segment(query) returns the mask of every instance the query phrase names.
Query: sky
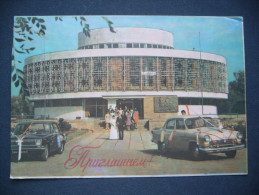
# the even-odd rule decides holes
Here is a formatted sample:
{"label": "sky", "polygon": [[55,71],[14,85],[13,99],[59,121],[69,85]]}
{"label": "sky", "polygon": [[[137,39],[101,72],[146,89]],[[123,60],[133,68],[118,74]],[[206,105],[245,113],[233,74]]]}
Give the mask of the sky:
{"label": "sky", "polygon": [[[233,73],[244,69],[244,58],[243,35],[243,25],[242,18],[238,17],[208,17],[154,16],[107,16],[113,23],[113,27],[141,27],[161,29],[173,33],[174,37],[174,48],[178,50],[193,50],[194,47],[197,51],[212,53],[223,56],[226,58],[228,70],[228,81],[233,81],[234,79]],[[15,53],[15,59],[23,62],[16,67],[23,69],[23,65],[24,59],[30,56],[51,52],[70,50],[76,50],[78,46],[78,33],[82,31],[82,27],[80,26],[80,22],[75,20],[72,16],[63,16],[63,21],[55,21],[55,16],[40,16],[38,17],[45,19],[46,33],[45,37],[40,37],[36,35],[32,36],[34,40],[25,42],[25,47],[36,47],[30,54],[21,54]],[[86,19],[91,29],[108,27],[106,21],[100,16],[85,16]],[[11,89],[11,96],[18,95],[19,90],[12,82]],[[14,47],[19,47],[21,43],[16,43]],[[200,34],[201,49],[199,45],[199,32]],[[14,31],[14,37],[18,37],[16,33]]]}

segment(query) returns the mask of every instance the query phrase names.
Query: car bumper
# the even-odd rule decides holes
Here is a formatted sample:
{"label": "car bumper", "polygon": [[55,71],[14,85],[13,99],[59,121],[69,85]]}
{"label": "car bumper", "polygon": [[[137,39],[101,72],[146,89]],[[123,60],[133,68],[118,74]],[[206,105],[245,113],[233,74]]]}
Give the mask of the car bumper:
{"label": "car bumper", "polygon": [[231,151],[241,149],[245,147],[245,145],[243,144],[241,145],[239,145],[231,147],[215,148],[199,148],[200,151],[208,153],[217,153]]}
{"label": "car bumper", "polygon": [[[42,152],[47,148],[43,146],[22,146],[22,150],[21,148],[22,153],[34,152],[38,152],[36,151],[40,152],[42,151]],[[11,149],[11,154],[18,154],[19,149],[18,146],[12,146]]]}

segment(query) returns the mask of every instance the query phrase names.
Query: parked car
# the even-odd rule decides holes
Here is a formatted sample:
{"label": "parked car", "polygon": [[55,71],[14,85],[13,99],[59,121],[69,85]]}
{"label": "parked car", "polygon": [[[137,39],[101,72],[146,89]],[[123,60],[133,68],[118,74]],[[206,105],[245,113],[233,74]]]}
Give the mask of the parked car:
{"label": "parked car", "polygon": [[242,142],[242,137],[241,133],[237,131],[224,129],[220,124],[217,119],[213,119],[209,117],[191,116],[177,116],[171,118],[167,120],[162,128],[157,130],[152,130],[152,142],[154,142],[158,145],[158,149],[159,153],[164,153],[170,150],[175,151],[180,151],[189,152],[192,158],[196,160],[204,158],[205,154],[212,153],[225,153],[228,158],[234,158],[236,155],[236,150],[244,148],[245,145]]}
{"label": "parked car", "polygon": [[61,132],[59,127],[57,123],[53,121],[32,121],[28,122],[24,122],[17,124],[14,130],[11,134],[11,151],[12,155],[17,155],[19,152],[19,139],[21,142],[21,153],[29,153],[29,155],[39,155],[42,160],[47,161],[48,157],[51,152],[55,152],[60,154],[64,151],[66,140],[66,135]]}

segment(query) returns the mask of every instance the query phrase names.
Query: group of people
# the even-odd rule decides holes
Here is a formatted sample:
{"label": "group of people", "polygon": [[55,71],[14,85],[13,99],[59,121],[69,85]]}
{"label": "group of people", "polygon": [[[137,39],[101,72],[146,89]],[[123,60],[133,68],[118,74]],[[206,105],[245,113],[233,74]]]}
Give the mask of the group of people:
{"label": "group of people", "polygon": [[[115,110],[112,109],[112,107],[111,105],[107,111],[107,113],[105,116],[106,130],[109,130],[110,128],[110,139],[118,139],[123,140],[124,134],[124,129],[131,130],[137,129],[137,125],[139,120],[139,113],[136,107],[133,111],[133,109],[128,109],[126,105],[124,108],[124,109],[116,107],[115,106]],[[112,126],[111,127],[111,128],[108,127]]]}

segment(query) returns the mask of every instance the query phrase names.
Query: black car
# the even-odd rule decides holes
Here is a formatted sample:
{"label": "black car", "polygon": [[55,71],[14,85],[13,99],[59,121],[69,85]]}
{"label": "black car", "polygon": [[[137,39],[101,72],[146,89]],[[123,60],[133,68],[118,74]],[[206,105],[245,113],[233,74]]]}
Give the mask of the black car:
{"label": "black car", "polygon": [[29,155],[39,155],[41,159],[45,161],[48,159],[49,153],[54,152],[59,154],[63,153],[66,140],[66,135],[61,132],[59,127],[57,123],[53,121],[31,121],[29,122],[24,122],[17,124],[14,130],[11,134],[11,149],[12,155],[18,155],[19,151],[19,145],[18,143],[20,139],[22,143],[21,146],[21,153],[29,153]]}

